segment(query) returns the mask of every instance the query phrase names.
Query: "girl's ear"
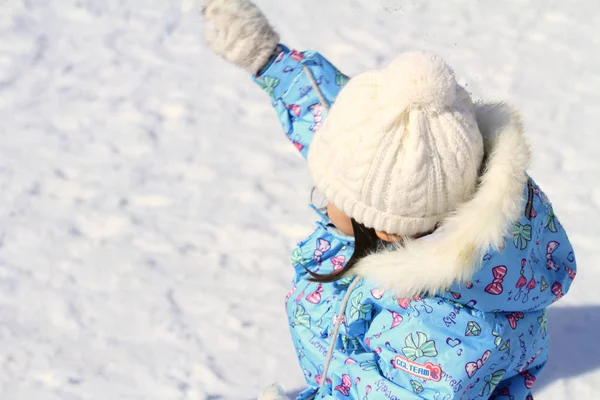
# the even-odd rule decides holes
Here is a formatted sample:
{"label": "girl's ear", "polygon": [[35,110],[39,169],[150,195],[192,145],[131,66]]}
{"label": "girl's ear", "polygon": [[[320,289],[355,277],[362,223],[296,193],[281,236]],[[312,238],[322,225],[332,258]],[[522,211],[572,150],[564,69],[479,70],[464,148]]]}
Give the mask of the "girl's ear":
{"label": "girl's ear", "polygon": [[389,242],[397,242],[401,241],[401,236],[393,234],[389,234],[381,231],[376,231],[376,234],[378,238],[384,241]]}

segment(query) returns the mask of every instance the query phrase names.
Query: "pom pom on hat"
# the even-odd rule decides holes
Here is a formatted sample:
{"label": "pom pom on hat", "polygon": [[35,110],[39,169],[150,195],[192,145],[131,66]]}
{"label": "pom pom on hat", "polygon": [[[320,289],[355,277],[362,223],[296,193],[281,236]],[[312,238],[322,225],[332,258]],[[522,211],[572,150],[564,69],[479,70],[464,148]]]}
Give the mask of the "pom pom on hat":
{"label": "pom pom on hat", "polygon": [[421,52],[411,52],[399,56],[386,68],[357,75],[341,90],[324,124],[315,135],[308,154],[309,169],[316,185],[329,201],[349,216],[368,227],[391,234],[410,236],[429,232],[442,220],[470,198],[476,188],[483,155],[483,139],[479,130],[470,96],[456,81],[452,70],[439,56]]}
{"label": "pom pom on hat", "polygon": [[425,108],[440,109],[453,106],[456,98],[457,85],[452,68],[442,59],[436,55],[424,52],[408,52],[397,57],[383,72],[383,78],[386,83],[387,88],[381,91],[382,103],[394,103],[403,108]]}

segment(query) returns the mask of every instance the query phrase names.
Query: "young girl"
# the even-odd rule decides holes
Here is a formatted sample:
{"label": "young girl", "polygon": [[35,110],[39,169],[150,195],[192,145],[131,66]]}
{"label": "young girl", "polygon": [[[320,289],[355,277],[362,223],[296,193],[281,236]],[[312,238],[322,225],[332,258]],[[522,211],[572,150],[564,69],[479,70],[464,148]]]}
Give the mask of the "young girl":
{"label": "young girl", "polygon": [[[293,251],[294,283],[286,301],[293,343],[308,386],[297,399],[532,399],[531,390],[548,357],[547,307],[567,293],[576,272],[573,250],[544,193],[526,173],[530,153],[517,112],[502,104],[473,104],[468,93],[456,82],[452,69],[436,56],[424,53],[403,53],[383,70],[365,72],[350,80],[318,53],[293,51],[284,46],[259,10],[247,0],[207,0],[204,11],[207,22],[206,40],[215,52],[251,73],[272,100],[285,133],[307,161],[316,186],[328,200],[327,213],[315,209],[319,217],[316,230]],[[273,385],[262,394],[262,399],[285,399],[282,389]]]}

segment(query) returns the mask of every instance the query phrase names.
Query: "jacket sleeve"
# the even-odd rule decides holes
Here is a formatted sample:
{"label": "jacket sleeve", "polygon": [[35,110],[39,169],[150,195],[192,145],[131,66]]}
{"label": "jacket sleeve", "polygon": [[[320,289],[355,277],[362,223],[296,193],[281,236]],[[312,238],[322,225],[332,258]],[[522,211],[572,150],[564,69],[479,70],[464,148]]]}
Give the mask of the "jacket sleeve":
{"label": "jacket sleeve", "polygon": [[495,340],[498,334],[492,331],[494,325],[475,313],[456,305],[433,299],[412,301],[409,312],[401,307],[393,304],[378,310],[370,322],[362,344],[369,352],[370,359],[363,356],[335,364],[328,375],[331,382],[329,399],[342,398],[343,391],[354,392],[350,398],[426,399],[445,400],[480,397],[488,398],[504,375],[501,365],[507,364],[507,352],[496,346]]}
{"label": "jacket sleeve", "polygon": [[318,53],[310,51],[298,52],[280,45],[281,52],[271,60],[267,66],[252,79],[269,94],[283,130],[289,139],[300,152],[303,157],[307,157],[309,147],[314,134],[323,123],[329,109],[341,89],[347,82],[349,78],[343,74],[326,59]]}

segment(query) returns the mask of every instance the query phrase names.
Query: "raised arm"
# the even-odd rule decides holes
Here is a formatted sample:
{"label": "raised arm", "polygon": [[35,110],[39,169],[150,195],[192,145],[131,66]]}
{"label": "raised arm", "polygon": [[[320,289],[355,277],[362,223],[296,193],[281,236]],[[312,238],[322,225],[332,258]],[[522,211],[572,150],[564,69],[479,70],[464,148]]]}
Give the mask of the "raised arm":
{"label": "raised arm", "polygon": [[283,130],[305,159],[307,156],[309,147],[314,134],[322,124],[327,115],[328,111],[341,89],[349,79],[320,54],[312,51],[299,52],[280,45],[278,53],[262,71],[254,77],[255,82],[261,86],[270,96]]}
{"label": "raised arm", "polygon": [[279,43],[279,36],[270,25],[263,13],[250,0],[207,0],[203,12],[206,23],[205,32],[206,41],[215,53],[237,66],[249,72],[257,83],[271,96],[272,102],[285,133],[305,159],[313,136],[323,122],[331,105],[348,79],[320,54],[310,51],[302,52],[292,51]]}

